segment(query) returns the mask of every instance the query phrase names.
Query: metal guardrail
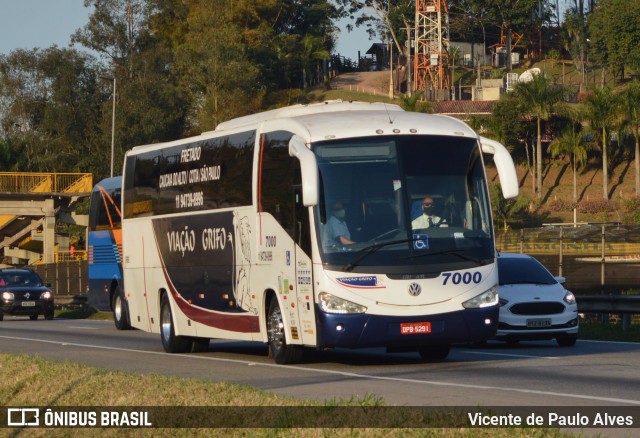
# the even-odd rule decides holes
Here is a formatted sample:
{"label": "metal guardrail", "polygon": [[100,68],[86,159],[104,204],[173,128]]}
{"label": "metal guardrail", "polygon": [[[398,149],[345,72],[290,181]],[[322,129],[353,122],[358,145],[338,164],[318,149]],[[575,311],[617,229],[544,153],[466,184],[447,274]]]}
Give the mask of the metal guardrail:
{"label": "metal guardrail", "polygon": [[640,296],[618,295],[584,295],[582,296],[577,296],[578,311],[584,313],[610,313],[631,314],[640,313]]}
{"label": "metal guardrail", "polygon": [[632,321],[632,315],[636,314],[640,314],[640,296],[618,295],[582,295],[576,297],[578,308],[578,312],[583,313],[594,313],[601,314],[602,318],[601,322],[608,322],[610,314],[618,314],[622,316],[622,328],[624,332],[631,327]]}

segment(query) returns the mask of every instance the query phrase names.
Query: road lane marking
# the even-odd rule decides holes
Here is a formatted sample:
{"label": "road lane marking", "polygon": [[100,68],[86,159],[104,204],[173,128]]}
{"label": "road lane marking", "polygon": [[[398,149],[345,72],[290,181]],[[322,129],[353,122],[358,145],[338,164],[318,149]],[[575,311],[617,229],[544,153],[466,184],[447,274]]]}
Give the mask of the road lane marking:
{"label": "road lane marking", "polygon": [[525,355],[521,354],[496,353],[477,351],[468,351],[462,350],[463,353],[470,354],[482,355],[497,356],[513,357],[520,358],[525,358],[546,359],[553,360],[560,359],[560,357],[548,356]]}
{"label": "road lane marking", "polygon": [[67,328],[74,329],[94,330],[102,330],[102,328],[98,327],[77,326],[67,326]]}
{"label": "road lane marking", "polygon": [[576,394],[508,387],[500,387],[488,385],[478,385],[404,378],[372,375],[331,370],[317,369],[302,366],[280,365],[273,363],[258,363],[251,361],[184,354],[176,355],[170,353],[94,345],[37,339],[7,336],[0,336],[0,339],[5,339],[36,342],[96,349],[130,352],[152,355],[171,356],[176,357],[227,363],[268,367],[302,371],[320,374],[326,374],[352,378],[395,382],[431,386],[451,387],[511,392],[549,396],[553,396],[594,401],[640,405],[640,400],[636,400],[595,396],[583,394]]}

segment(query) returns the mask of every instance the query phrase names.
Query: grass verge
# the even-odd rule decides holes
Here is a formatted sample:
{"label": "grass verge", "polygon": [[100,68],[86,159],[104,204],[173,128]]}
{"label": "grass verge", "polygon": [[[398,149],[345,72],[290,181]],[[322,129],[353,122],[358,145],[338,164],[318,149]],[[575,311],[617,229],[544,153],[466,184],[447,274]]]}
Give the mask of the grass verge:
{"label": "grass verge", "polygon": [[640,342],[640,325],[634,324],[625,330],[623,328],[621,323],[611,323],[589,322],[581,321],[578,335],[578,339],[610,341],[629,342]]}
{"label": "grass verge", "polygon": [[108,320],[113,320],[113,316],[112,312],[105,312],[99,311],[92,307],[83,307],[85,308],[72,309],[56,310],[54,314],[55,317],[67,319],[85,319]]}
{"label": "grass verge", "polygon": [[[154,375],[138,375],[129,373],[106,371],[78,364],[49,361],[24,355],[0,354],[0,367],[4,374],[0,386],[0,398],[5,406],[111,406],[152,407],[167,406],[222,407],[284,407],[288,406],[323,407],[354,407],[364,409],[368,406],[384,406],[383,400],[370,394],[362,398],[354,398],[350,400],[334,400],[324,403],[301,401],[293,398],[280,396],[243,385]],[[106,437],[115,436],[188,436],[277,437],[281,436],[308,437],[385,437],[389,436],[414,437],[479,437],[483,436],[502,437],[560,437],[571,436],[556,429],[538,428],[497,428],[487,429],[462,427],[406,429],[400,428],[348,428],[349,418],[344,418],[345,427],[337,428],[244,428],[230,429],[218,428],[204,429],[182,428],[161,429],[153,428],[138,429],[106,428],[82,429],[82,435]],[[80,430],[67,428],[39,428],[22,431],[29,436],[76,436]],[[346,415],[353,410],[336,410],[337,415]],[[274,409],[274,415],[291,415],[283,411]],[[19,436],[21,430],[17,429],[10,436]]]}

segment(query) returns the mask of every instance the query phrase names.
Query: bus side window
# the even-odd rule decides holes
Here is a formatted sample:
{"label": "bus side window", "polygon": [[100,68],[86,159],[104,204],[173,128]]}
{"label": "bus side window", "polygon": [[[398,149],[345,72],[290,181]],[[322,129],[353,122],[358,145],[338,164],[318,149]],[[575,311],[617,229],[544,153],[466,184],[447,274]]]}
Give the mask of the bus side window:
{"label": "bus side window", "polygon": [[270,213],[293,239],[297,241],[295,233],[295,223],[296,209],[294,197],[294,186],[299,178],[299,163],[296,159],[289,156],[288,144],[292,134],[284,131],[268,132],[263,142],[264,148],[262,152],[262,170],[261,181],[262,185],[261,196],[261,207],[262,211]]}

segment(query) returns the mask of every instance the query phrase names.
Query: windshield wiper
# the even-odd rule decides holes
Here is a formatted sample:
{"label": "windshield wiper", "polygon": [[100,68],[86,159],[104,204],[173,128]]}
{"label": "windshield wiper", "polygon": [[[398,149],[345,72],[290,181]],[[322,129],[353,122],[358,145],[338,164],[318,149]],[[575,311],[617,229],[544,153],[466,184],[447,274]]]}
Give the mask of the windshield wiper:
{"label": "windshield wiper", "polygon": [[454,255],[459,257],[465,260],[474,262],[479,266],[483,264],[483,259],[481,259],[467,255],[460,250],[455,250],[447,250],[436,252],[432,252],[415,255],[404,257],[404,259],[410,259],[424,257],[428,256],[443,255]]}
{"label": "windshield wiper", "polygon": [[394,245],[396,244],[412,242],[418,239],[405,239],[385,242],[368,246],[362,249],[356,253],[356,257],[349,263],[343,266],[342,269],[346,271],[350,271],[361,261],[366,257],[371,254],[386,246]]}

